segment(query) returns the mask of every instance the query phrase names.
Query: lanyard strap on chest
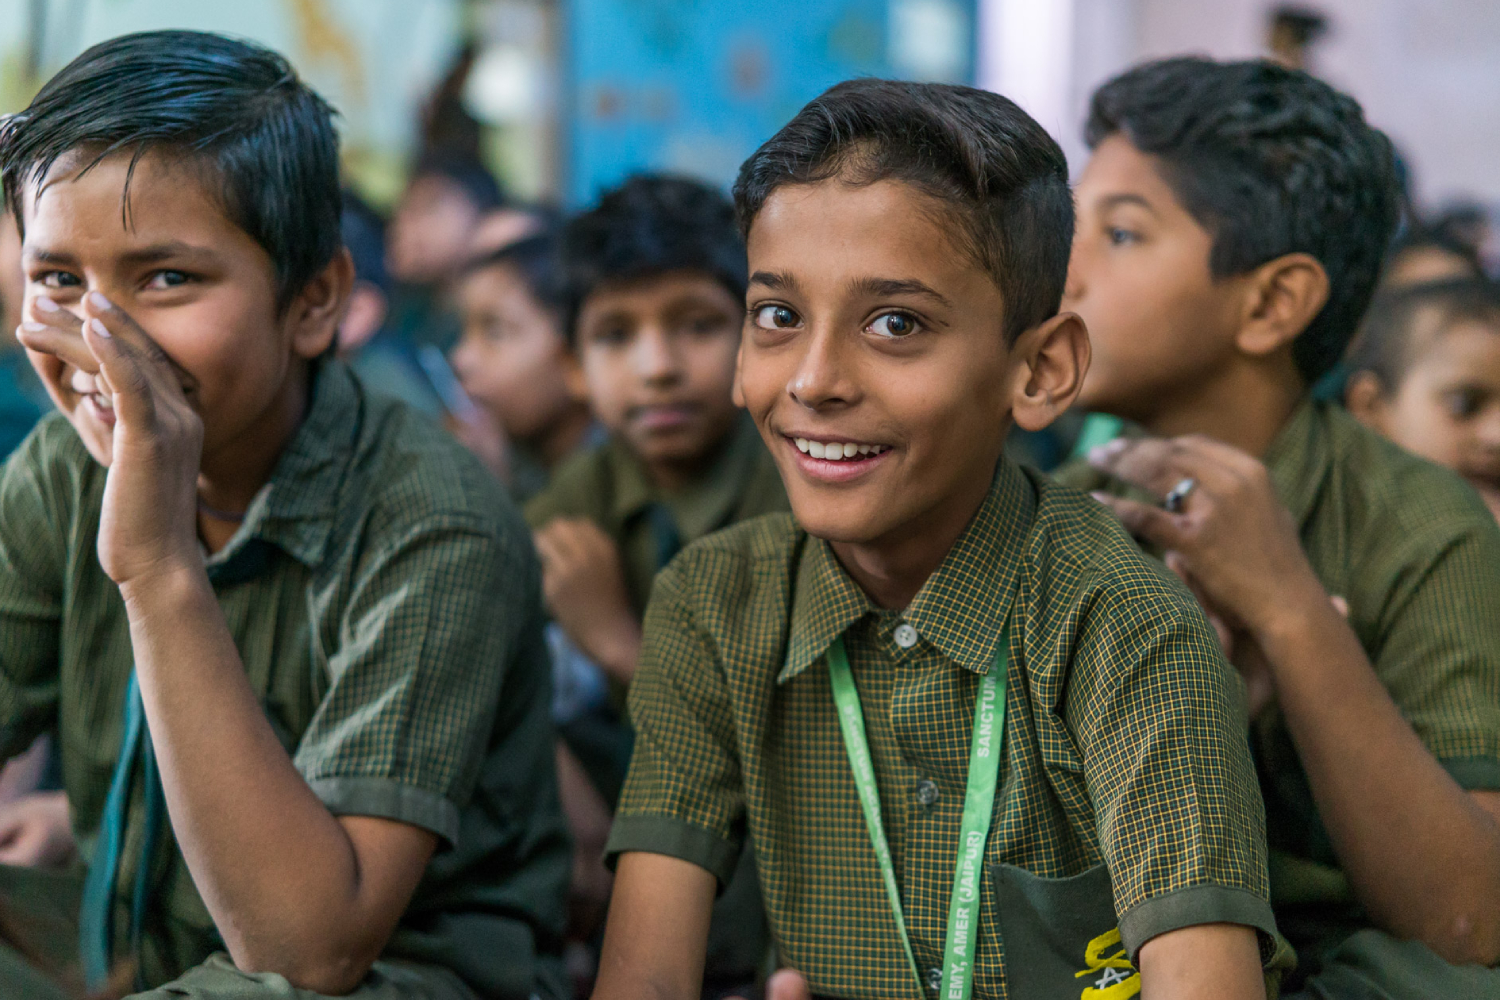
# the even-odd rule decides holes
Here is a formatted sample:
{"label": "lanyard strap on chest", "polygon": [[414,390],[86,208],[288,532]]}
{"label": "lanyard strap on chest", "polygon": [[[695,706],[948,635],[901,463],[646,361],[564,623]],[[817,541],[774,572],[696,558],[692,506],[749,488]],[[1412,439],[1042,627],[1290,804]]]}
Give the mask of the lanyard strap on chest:
{"label": "lanyard strap on chest", "polygon": [[[946,931],[940,997],[944,1000],[968,1000],[971,993],[977,936],[982,863],[991,823],[1003,738],[1009,633],[1008,626],[1001,638],[992,670],[981,677],[977,690],[961,831]],[[865,732],[861,703],[841,637],[834,640],[828,651],[829,677],[843,739],[867,827],[906,958],[920,990],[927,985],[918,968],[912,948],[887,837],[884,831],[877,780]]]}

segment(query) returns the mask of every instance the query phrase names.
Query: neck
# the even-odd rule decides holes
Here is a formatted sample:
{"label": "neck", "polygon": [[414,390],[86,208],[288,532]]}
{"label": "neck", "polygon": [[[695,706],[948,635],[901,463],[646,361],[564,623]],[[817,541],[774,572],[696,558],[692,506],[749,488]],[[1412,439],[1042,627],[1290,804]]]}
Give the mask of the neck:
{"label": "neck", "polygon": [[1178,397],[1139,421],[1150,434],[1161,437],[1201,434],[1238,448],[1258,458],[1264,455],[1305,395],[1306,388],[1287,351],[1260,362],[1242,364]]}
{"label": "neck", "polygon": [[[289,375],[286,388],[268,410],[243,434],[204,454],[198,482],[198,495],[203,505],[218,512],[239,515],[245,512],[257,493],[270,478],[285,448],[304,418],[308,403],[308,369],[302,364],[300,371]],[[238,529],[239,523],[211,515],[200,509],[198,519],[199,536],[211,553],[222,549]]]}
{"label": "neck", "polygon": [[572,404],[560,419],[553,422],[545,432],[525,443],[546,470],[551,471],[564,459],[579,447],[588,433],[593,421],[591,413],[586,404]]}
{"label": "neck", "polygon": [[978,511],[989,491],[994,466],[992,462],[984,476],[975,477],[933,507],[912,518],[905,524],[870,542],[848,542],[830,541],[830,546],[841,564],[853,579],[878,607],[893,610],[905,609],[946,557]]}

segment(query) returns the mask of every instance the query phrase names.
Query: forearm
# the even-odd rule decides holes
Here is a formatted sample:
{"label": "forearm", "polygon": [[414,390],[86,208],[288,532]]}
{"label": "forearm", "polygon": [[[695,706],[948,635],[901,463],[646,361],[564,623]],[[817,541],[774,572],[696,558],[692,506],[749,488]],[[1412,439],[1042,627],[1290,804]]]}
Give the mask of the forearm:
{"label": "forearm", "polygon": [[620,683],[629,684],[633,679],[636,672],[642,643],[642,629],[633,616],[622,620],[597,644],[600,668],[608,675]]}
{"label": "forearm", "polygon": [[323,987],[356,983],[385,940],[370,929],[354,846],[340,822],[317,799],[277,739],[251,687],[206,575],[183,570],[162,579],[124,587],[137,673],[174,833],[193,878],[237,965],[248,970],[279,972],[300,985]]}
{"label": "forearm", "polygon": [[1163,934],[1146,942],[1137,957],[1140,971],[1142,1000],[1199,1000],[1208,996],[1220,1000],[1263,1000],[1266,994],[1256,933],[1251,927],[1221,923],[1191,926]]}
{"label": "forearm", "polygon": [[1462,789],[1424,746],[1381,683],[1352,630],[1318,587],[1316,594],[1310,593],[1283,601],[1284,611],[1255,634],[1269,662],[1279,704],[1334,847],[1361,903],[1380,926],[1399,937],[1419,939],[1449,960],[1492,963],[1500,956],[1500,826]]}
{"label": "forearm", "polygon": [[701,994],[708,926],[715,892],[715,876],[690,863],[666,856],[643,853],[627,853],[620,857],[593,1000],[692,1000]]}

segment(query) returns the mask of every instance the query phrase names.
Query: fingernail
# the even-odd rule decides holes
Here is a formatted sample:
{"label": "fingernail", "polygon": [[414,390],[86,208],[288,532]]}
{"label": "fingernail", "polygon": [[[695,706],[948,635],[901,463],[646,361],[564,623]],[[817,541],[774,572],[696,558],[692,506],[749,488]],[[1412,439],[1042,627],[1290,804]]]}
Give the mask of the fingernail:
{"label": "fingernail", "polygon": [[18,326],[17,331],[24,330],[28,332],[38,332],[48,329],[47,325],[33,321],[28,320],[23,322]]}
{"label": "fingernail", "polygon": [[97,291],[92,291],[86,296],[91,307],[101,310],[113,309],[112,303],[101,293]]}
{"label": "fingernail", "polygon": [[89,320],[88,324],[93,332],[98,336],[105,339],[110,339],[112,336],[102,322],[96,317]]}
{"label": "fingernail", "polygon": [[35,308],[44,312],[53,312],[60,311],[61,307],[49,297],[45,296],[37,296],[33,301]]}
{"label": "fingernail", "polygon": [[1098,502],[1107,505],[1109,495],[1103,491],[1091,491],[1090,496]]}

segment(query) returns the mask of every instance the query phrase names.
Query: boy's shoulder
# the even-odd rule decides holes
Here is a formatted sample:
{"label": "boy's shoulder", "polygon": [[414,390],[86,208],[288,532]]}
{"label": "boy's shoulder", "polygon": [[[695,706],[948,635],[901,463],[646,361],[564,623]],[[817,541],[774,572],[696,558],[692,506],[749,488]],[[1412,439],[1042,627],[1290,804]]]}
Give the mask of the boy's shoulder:
{"label": "boy's shoulder", "polygon": [[617,446],[611,437],[592,446],[582,449],[564,460],[552,474],[546,486],[525,504],[524,513],[527,522],[535,529],[558,517],[586,517],[601,523],[611,506],[619,473]]}

